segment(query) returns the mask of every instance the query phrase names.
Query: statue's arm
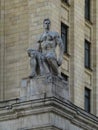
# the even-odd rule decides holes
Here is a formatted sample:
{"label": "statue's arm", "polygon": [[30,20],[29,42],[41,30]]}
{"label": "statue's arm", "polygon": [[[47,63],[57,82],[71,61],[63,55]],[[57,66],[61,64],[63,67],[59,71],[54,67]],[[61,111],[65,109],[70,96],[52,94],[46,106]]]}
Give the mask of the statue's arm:
{"label": "statue's arm", "polygon": [[40,52],[41,52],[41,43],[39,42],[37,42],[37,51]]}
{"label": "statue's arm", "polygon": [[62,40],[58,33],[56,35],[56,42],[59,47],[59,51],[58,62],[59,67],[62,63],[64,51],[64,45]]}
{"label": "statue's arm", "polygon": [[41,44],[42,40],[41,39],[41,35],[40,37],[37,41],[37,50],[40,52],[42,52]]}

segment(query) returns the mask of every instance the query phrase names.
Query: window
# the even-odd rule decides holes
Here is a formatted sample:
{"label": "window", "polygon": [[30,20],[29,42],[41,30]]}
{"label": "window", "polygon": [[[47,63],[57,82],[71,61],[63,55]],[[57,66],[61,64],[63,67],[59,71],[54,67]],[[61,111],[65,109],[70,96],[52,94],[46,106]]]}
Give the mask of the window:
{"label": "window", "polygon": [[85,66],[86,68],[90,68],[90,41],[89,43],[86,39],[85,42]]}
{"label": "window", "polygon": [[68,81],[68,76],[61,72],[61,76],[63,77],[65,81]]}
{"label": "window", "polygon": [[68,42],[68,37],[67,39],[68,35],[68,26],[64,25],[66,24],[61,23],[61,35],[64,45],[64,53],[67,53],[67,49],[68,45],[67,46]]}
{"label": "window", "polygon": [[91,94],[90,89],[86,88],[85,88],[85,110],[88,112],[90,112],[90,92]]}
{"label": "window", "polygon": [[85,0],[85,18],[88,20],[90,20],[90,0]]}

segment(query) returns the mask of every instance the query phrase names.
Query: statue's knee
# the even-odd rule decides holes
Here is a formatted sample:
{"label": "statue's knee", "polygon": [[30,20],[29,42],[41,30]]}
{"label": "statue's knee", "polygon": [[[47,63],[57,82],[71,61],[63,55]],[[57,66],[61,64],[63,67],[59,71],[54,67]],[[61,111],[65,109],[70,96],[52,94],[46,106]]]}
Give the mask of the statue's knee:
{"label": "statue's knee", "polygon": [[35,58],[31,58],[30,63],[32,65],[36,65],[36,59]]}

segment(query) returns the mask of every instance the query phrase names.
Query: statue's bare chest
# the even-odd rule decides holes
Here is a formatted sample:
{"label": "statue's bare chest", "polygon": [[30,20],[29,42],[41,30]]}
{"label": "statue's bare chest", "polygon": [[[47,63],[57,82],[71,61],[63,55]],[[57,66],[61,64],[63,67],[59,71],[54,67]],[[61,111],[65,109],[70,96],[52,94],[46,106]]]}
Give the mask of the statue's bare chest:
{"label": "statue's bare chest", "polygon": [[55,40],[54,35],[53,35],[50,33],[45,33],[47,34],[43,34],[41,38],[41,47],[44,49],[54,48],[55,46]]}

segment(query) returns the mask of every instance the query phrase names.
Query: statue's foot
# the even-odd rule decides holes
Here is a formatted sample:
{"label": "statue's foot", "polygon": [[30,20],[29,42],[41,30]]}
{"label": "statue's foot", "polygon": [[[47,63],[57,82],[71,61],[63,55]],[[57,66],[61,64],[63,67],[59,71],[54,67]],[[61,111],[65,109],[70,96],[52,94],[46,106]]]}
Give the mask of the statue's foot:
{"label": "statue's foot", "polygon": [[32,73],[29,77],[29,78],[33,78],[38,75],[36,73]]}
{"label": "statue's foot", "polygon": [[29,77],[30,79],[34,77],[35,76],[29,75]]}

